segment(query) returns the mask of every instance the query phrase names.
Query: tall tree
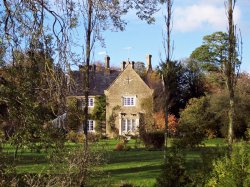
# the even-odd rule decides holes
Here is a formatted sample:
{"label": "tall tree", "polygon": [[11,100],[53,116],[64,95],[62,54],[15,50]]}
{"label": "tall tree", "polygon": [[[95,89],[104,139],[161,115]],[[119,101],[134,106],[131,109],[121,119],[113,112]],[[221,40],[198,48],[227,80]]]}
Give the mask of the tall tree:
{"label": "tall tree", "polygon": [[228,42],[229,45],[228,50],[228,57],[226,61],[224,63],[225,68],[224,73],[226,78],[226,82],[227,88],[229,95],[229,100],[230,106],[228,114],[229,119],[228,130],[228,138],[229,150],[232,151],[232,146],[234,134],[233,129],[235,118],[235,90],[237,78],[237,71],[240,65],[239,62],[237,62],[235,57],[237,49],[236,43],[236,34],[234,20],[233,18],[234,8],[237,1],[235,0],[228,0],[227,5],[228,11],[227,9],[228,25],[228,37],[229,35]]}
{"label": "tall tree", "polygon": [[190,58],[199,62],[204,70],[211,71],[223,71],[223,64],[226,59],[228,55],[228,34],[224,32],[216,32],[211,34],[203,37],[203,44],[199,47],[194,50],[190,56]]}
{"label": "tall tree", "polygon": [[176,78],[176,74],[174,73],[178,72],[178,65],[175,61],[171,61],[171,54],[173,51],[171,47],[171,34],[172,24],[171,26],[172,18],[172,12],[173,0],[160,0],[161,3],[165,3],[166,5],[166,15],[164,16],[165,22],[166,31],[167,35],[166,38],[164,37],[163,45],[165,50],[166,58],[162,64],[160,64],[160,73],[162,76],[163,88],[164,86],[165,102],[164,104],[165,106],[164,110],[165,114],[165,133],[164,137],[165,141],[164,146],[165,144],[164,154],[165,159],[166,157],[167,146],[168,126],[168,117],[170,104],[173,98],[171,98],[176,88],[176,82],[177,84],[177,80],[173,79]]}

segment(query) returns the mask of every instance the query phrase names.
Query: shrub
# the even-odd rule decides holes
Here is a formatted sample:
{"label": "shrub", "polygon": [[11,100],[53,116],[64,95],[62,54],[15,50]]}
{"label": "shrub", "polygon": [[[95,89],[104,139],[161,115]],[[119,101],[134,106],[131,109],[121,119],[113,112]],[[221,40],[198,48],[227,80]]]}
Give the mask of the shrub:
{"label": "shrub", "polygon": [[76,143],[77,141],[77,133],[74,131],[72,130],[68,132],[66,136],[66,139],[69,141]]}
{"label": "shrub", "polygon": [[118,143],[117,145],[116,143],[115,150],[116,151],[120,151],[124,150],[124,144],[122,143]]}
{"label": "shrub", "polygon": [[179,136],[177,140],[173,143],[179,146],[177,147],[195,147],[201,144],[202,142],[206,137],[206,130],[210,129],[209,127],[215,122],[211,120],[214,118],[213,114],[208,111],[209,101],[209,99],[205,97],[200,97],[202,98],[196,98],[190,99],[188,104],[184,110],[180,113],[180,119],[179,123],[180,123],[177,128]]}
{"label": "shrub", "polygon": [[84,133],[77,133],[77,143],[84,143],[85,138]]}
{"label": "shrub", "polygon": [[245,187],[250,186],[250,148],[248,144],[246,143],[240,143],[242,144],[233,147],[233,150],[231,154],[231,157],[227,155],[224,157],[213,162],[213,170],[212,170],[210,179],[207,182],[206,186],[240,186]]}
{"label": "shrub", "polygon": [[88,133],[88,140],[91,142],[95,142],[100,141],[98,140],[102,137],[100,136],[102,135],[93,133]]}
{"label": "shrub", "polygon": [[187,174],[185,167],[185,159],[182,153],[180,152],[176,149],[172,150],[169,150],[167,153],[165,161],[162,168],[162,171],[159,177],[157,177],[155,186],[158,187],[162,187],[162,186],[166,187],[170,187],[177,186],[175,187],[187,186],[187,185],[192,183],[192,181]]}
{"label": "shrub", "polygon": [[161,148],[163,147],[164,143],[164,132],[160,131],[156,131],[152,132],[147,132],[142,135],[142,139],[144,143],[146,148],[162,149]]}

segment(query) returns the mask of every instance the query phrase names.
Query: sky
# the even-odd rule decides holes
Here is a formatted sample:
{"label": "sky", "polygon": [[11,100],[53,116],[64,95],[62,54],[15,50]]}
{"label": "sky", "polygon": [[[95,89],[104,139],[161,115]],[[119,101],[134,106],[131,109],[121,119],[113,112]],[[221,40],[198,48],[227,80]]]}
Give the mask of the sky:
{"label": "sky", "polygon": [[[94,60],[103,62],[106,55],[110,55],[111,61],[110,59],[111,66],[120,66],[120,63],[125,60],[138,61],[146,62],[146,54],[152,54],[152,64],[154,68],[160,63],[161,59],[165,59],[165,55],[163,49],[163,39],[164,27],[163,13],[164,9],[162,9],[155,14],[156,22],[150,25],[138,19],[133,13],[129,13],[125,18],[128,22],[125,31],[121,32],[115,32],[107,31],[103,33],[105,40],[106,47],[104,48],[97,44],[95,48],[95,53]],[[189,57],[193,50],[194,50],[201,45],[203,36],[211,34],[218,31],[227,31],[227,18],[226,16],[224,0],[174,0],[173,9],[173,18],[172,41],[174,48],[172,56],[172,60],[181,60]],[[243,47],[241,71],[245,71],[250,73],[250,0],[238,0],[235,9],[234,17],[237,28],[241,30],[243,42]]]}

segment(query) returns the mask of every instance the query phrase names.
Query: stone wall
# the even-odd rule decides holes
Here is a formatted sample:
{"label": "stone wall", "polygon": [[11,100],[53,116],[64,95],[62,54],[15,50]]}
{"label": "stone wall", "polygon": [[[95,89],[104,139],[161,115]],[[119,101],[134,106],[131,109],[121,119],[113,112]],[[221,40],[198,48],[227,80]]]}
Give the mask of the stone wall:
{"label": "stone wall", "polygon": [[[152,103],[153,101],[152,94],[153,96],[153,90],[149,88],[146,84],[141,78],[134,70],[131,63],[127,63],[127,65],[125,68],[113,83],[109,87],[105,92],[107,105],[106,110],[106,132],[108,136],[113,137],[117,133],[121,134],[121,119],[126,118],[138,120],[135,123],[139,124],[139,116],[145,112],[141,106],[143,99],[148,98],[152,98]],[[135,106],[123,106],[123,96],[135,96]],[[110,117],[112,114],[116,117],[113,121],[116,129],[116,133],[110,127]]]}

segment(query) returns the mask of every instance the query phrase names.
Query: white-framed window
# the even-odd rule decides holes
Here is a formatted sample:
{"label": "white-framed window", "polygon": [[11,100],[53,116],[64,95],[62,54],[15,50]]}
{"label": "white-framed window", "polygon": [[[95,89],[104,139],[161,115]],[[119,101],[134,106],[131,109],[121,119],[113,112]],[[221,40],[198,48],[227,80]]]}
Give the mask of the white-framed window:
{"label": "white-framed window", "polygon": [[88,98],[88,107],[94,107],[94,98]]}
{"label": "white-framed window", "polygon": [[136,101],[134,96],[123,96],[123,106],[135,106],[135,103]]}
{"label": "white-framed window", "polygon": [[[94,107],[94,98],[88,98],[88,107]],[[85,105],[85,99],[84,98],[81,100],[82,104],[82,109],[84,109]]]}
{"label": "white-framed window", "polygon": [[88,132],[95,132],[95,128],[94,130],[95,126],[95,121],[93,120],[88,120],[88,124],[87,129]]}
{"label": "white-framed window", "polygon": [[121,132],[122,134],[127,133],[134,133],[138,130],[137,129],[136,119],[122,119],[121,122]]}

